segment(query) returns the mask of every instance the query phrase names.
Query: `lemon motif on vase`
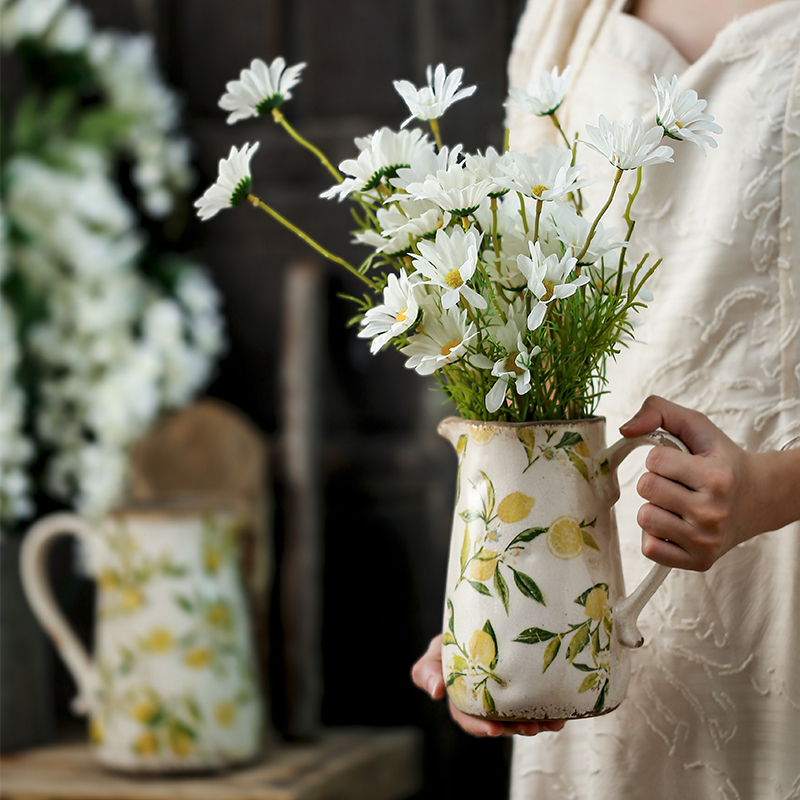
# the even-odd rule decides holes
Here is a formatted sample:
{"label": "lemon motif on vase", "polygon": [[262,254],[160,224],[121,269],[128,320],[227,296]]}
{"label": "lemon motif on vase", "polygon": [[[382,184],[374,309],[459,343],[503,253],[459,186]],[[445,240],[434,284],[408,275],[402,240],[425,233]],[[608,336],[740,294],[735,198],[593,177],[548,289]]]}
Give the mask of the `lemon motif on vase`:
{"label": "lemon motif on vase", "polygon": [[468,645],[468,650],[473,659],[477,662],[485,666],[490,666],[494,660],[497,652],[494,640],[490,634],[484,630],[475,630],[470,639]]}
{"label": "lemon motif on vase", "polygon": [[215,721],[219,726],[227,728],[232,726],[236,720],[237,714],[237,706],[233,701],[227,700],[218,702],[214,709],[214,717]]}
{"label": "lemon motif on vase", "polygon": [[188,666],[195,669],[200,669],[204,668],[210,664],[212,660],[212,653],[209,648],[197,646],[187,651],[184,657],[184,663]]}
{"label": "lemon motif on vase", "polygon": [[460,708],[468,708],[469,700],[469,691],[466,680],[462,674],[454,679],[449,688],[450,694],[456,706]]}
{"label": "lemon motif on vase", "polygon": [[601,620],[610,612],[608,591],[605,586],[600,585],[593,588],[586,597],[585,606],[584,605],[586,616],[596,622]]}
{"label": "lemon motif on vase", "polygon": [[497,551],[484,550],[479,557],[475,557],[470,564],[470,577],[477,581],[482,582],[488,580],[492,577],[497,566],[497,558],[499,554]]}
{"label": "lemon motif on vase", "polygon": [[584,540],[582,531],[578,520],[569,516],[563,516],[558,518],[553,522],[548,530],[546,539],[548,548],[553,555],[564,560],[568,560],[577,557],[582,551],[584,547]]}
{"label": "lemon motif on vase", "polygon": [[476,425],[471,426],[470,431],[471,437],[476,444],[482,446],[487,445],[494,437],[496,433],[496,429],[489,425]]}
{"label": "lemon motif on vase", "polygon": [[177,726],[172,728],[169,735],[169,740],[170,748],[174,754],[180,757],[185,757],[189,755],[193,746],[193,737],[186,731]]}
{"label": "lemon motif on vase", "polygon": [[134,751],[138,754],[144,756],[157,754],[159,751],[159,744],[158,739],[153,732],[148,731],[141,734],[136,740],[133,746]]}
{"label": "lemon motif on vase", "polygon": [[502,522],[508,524],[513,524],[521,521],[529,515],[535,503],[535,498],[518,491],[516,491],[504,497],[497,507],[497,515]]}
{"label": "lemon motif on vase", "polygon": [[144,649],[151,653],[158,654],[163,654],[171,651],[175,643],[175,639],[171,631],[164,627],[157,627],[152,629],[149,634],[143,642]]}

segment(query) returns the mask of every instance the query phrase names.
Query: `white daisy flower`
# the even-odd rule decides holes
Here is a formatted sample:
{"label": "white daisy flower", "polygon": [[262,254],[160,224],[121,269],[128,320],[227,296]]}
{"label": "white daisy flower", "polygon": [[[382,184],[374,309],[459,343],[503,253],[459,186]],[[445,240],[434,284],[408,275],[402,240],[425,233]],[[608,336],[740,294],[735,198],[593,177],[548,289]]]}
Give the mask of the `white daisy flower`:
{"label": "white daisy flower", "polygon": [[542,71],[537,80],[529,83],[526,90],[514,88],[509,90],[509,99],[524,110],[538,116],[552,115],[562,104],[569,82],[570,66],[567,66],[559,77],[557,66],[553,68],[551,72]]}
{"label": "white daisy flower", "polygon": [[614,167],[624,170],[668,162],[672,162],[673,149],[668,146],[660,145],[664,132],[659,124],[645,131],[643,119],[635,115],[628,118],[623,126],[617,122],[610,122],[601,114],[597,127],[588,125],[586,129],[591,140],[584,143],[605,157]]}
{"label": "white daisy flower", "polygon": [[438,369],[461,358],[466,354],[468,345],[477,335],[477,329],[473,323],[467,324],[466,312],[457,308],[444,309],[440,318],[429,311],[424,314],[422,322],[423,332],[412,336],[407,345],[400,350],[409,357],[406,363],[406,368],[415,369],[420,375],[430,375]]}
{"label": "white daisy flower", "polygon": [[442,305],[446,310],[456,305],[462,296],[474,307],[482,309],[487,307],[487,300],[469,286],[468,281],[473,277],[478,261],[478,248],[482,237],[472,229],[466,231],[458,227],[449,232],[441,228],[437,233],[434,241],[420,241],[418,247],[421,255],[411,254],[416,270],[426,278],[428,282],[443,289]]}
{"label": "white daisy flower", "polygon": [[250,170],[250,159],[259,147],[259,142],[252,145],[246,144],[239,150],[233,146],[227,159],[221,159],[219,163],[219,176],[217,180],[194,204],[198,211],[198,215],[203,220],[209,219],[225,208],[237,205],[244,201],[250,192],[252,181]]}
{"label": "white daisy flower", "polygon": [[581,165],[572,166],[572,153],[567,149],[548,143],[537,149],[534,158],[525,153],[513,153],[512,163],[501,163],[500,167],[505,176],[496,179],[497,185],[513,190],[542,201],[551,201],[591,184],[591,180],[579,178],[585,166]]}
{"label": "white daisy flower", "polygon": [[[544,216],[539,238],[543,252],[547,255],[551,253],[566,254],[576,257],[582,252],[591,227],[590,220],[581,216],[567,203],[555,202],[548,206],[548,215]],[[622,243],[611,241],[617,231],[616,227],[607,229],[601,223],[597,223],[590,245],[582,259],[580,265],[592,264],[599,260],[609,252],[620,247]]]}
{"label": "white daisy flower", "polygon": [[459,90],[464,69],[459,68],[447,75],[444,64],[439,64],[433,74],[431,65],[427,67],[426,74],[428,86],[418,90],[410,81],[395,81],[393,85],[406,103],[412,115],[402,123],[401,127],[405,127],[412,119],[428,120],[439,119],[450,106],[457,101],[473,94],[477,87],[473,86],[464,88]]}
{"label": "white daisy flower", "polygon": [[514,162],[514,153],[507,149],[504,153],[499,153],[492,147],[488,147],[485,154],[478,153],[474,155],[467,153],[466,158],[467,169],[471,169],[478,181],[487,178],[495,184],[489,193],[489,197],[501,197],[509,191],[497,183],[498,178],[505,177],[505,170],[511,168]]}
{"label": "white daisy flower", "polygon": [[397,275],[393,273],[389,275],[387,284],[383,293],[384,304],[369,309],[361,323],[363,329],[357,334],[361,338],[373,338],[370,348],[373,355],[383,348],[390,340],[403,333],[416,324],[420,309],[415,293],[415,284],[404,271]]}
{"label": "white daisy flower", "polygon": [[[421,182],[407,184],[406,191],[410,198],[428,200],[455,216],[465,217],[475,212],[483,201],[496,186],[491,178],[478,179],[474,172],[464,164],[455,164],[446,170],[439,170]],[[403,202],[402,196],[398,201]]]}
{"label": "white daisy flower", "polygon": [[224,110],[232,112],[227,119],[227,124],[232,124],[240,120],[268,113],[277,108],[286,100],[291,98],[291,89],[300,82],[300,73],[307,64],[302,63],[286,68],[286,61],[281,57],[277,57],[269,66],[260,59],[254,59],[249,68],[241,71],[239,80],[231,81],[226,84],[226,93],[219,99],[219,106]]}
{"label": "white daisy flower", "polygon": [[347,176],[342,183],[337,184],[322,193],[321,197],[343,199],[353,192],[367,192],[373,190],[385,179],[389,180],[395,177],[399,170],[409,167],[414,159],[422,152],[434,152],[434,147],[420,129],[396,132],[386,127],[367,137],[356,138],[355,142],[361,152],[357,158],[343,161],[339,166],[340,171]]}
{"label": "white daisy flower", "polygon": [[395,203],[379,208],[376,215],[381,232],[367,231],[356,236],[357,240],[375,246],[378,252],[384,252],[393,255],[407,251],[420,238],[432,238],[437,231],[449,223],[451,216],[437,205],[427,200],[405,200],[401,207]]}
{"label": "white daisy flower", "polygon": [[707,104],[705,100],[700,99],[694,90],[679,91],[677,76],[673,76],[671,83],[665,78],[654,76],[656,84],[652,87],[657,99],[657,113],[656,120],[668,137],[678,140],[684,140],[696,143],[705,156],[704,142],[715,148],[717,143],[710,133],[722,134],[722,128],[714,122],[714,116],[702,113]]}
{"label": "white daisy flower", "polygon": [[431,148],[420,151],[412,160],[409,166],[397,170],[397,176],[388,181],[391,185],[406,192],[408,185],[422,183],[428,178],[441,170],[445,171],[458,164],[462,146],[458,145],[451,149],[446,146],[437,151]]}
{"label": "white daisy flower", "polygon": [[583,275],[570,282],[569,278],[576,264],[576,258],[566,255],[560,258],[556,253],[545,257],[538,242],[529,244],[530,257],[521,254],[517,260],[517,267],[527,280],[528,288],[534,296],[536,301],[527,319],[527,325],[530,330],[536,330],[542,323],[549,303],[554,300],[566,298],[574,294],[578,288],[588,282],[588,277]]}
{"label": "white daisy flower", "polygon": [[491,414],[497,411],[504,402],[508,389],[513,386],[518,395],[525,395],[531,388],[531,376],[530,371],[536,356],[541,352],[541,348],[537,345],[529,349],[525,344],[523,334],[525,327],[524,313],[519,319],[510,314],[507,324],[489,329],[491,337],[501,350],[501,357],[494,361],[482,355],[474,355],[469,358],[471,364],[479,368],[491,370],[491,374],[498,379],[484,398],[486,407]]}

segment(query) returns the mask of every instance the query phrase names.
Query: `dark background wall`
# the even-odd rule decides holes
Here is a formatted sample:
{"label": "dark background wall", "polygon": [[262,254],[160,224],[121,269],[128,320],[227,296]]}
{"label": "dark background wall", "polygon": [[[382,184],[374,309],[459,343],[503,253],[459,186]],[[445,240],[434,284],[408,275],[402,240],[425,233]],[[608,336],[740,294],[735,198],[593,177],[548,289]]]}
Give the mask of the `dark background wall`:
{"label": "dark background wall", "polygon": [[[426,731],[426,797],[505,796],[507,743],[471,740],[452,727],[443,703],[433,704],[409,683],[410,666],[440,627],[456,460],[448,445],[434,434],[437,421],[449,413],[430,382],[405,369],[399,353],[370,356],[367,343],[344,325],[354,308],[336,294],[359,289],[334,263],[324,266],[327,318],[318,320],[326,343],[320,393],[324,495],[324,556],[322,572],[322,721],[327,725],[418,725]],[[428,63],[465,68],[465,85],[478,84],[476,95],[453,106],[441,124],[445,142],[471,149],[502,145],[503,102],[507,90],[505,65],[522,0],[179,0],[85,0],[97,26],[150,31],[155,35],[166,79],[183,95],[186,130],[194,143],[199,193],[216,178],[217,163],[235,143],[262,142],[253,162],[255,192],[335,252],[358,264],[368,251],[350,245],[348,205],[317,198],[332,183],[329,174],[267,117],[227,126],[217,102],[226,84],[256,57],[308,62],[302,80],[284,111],[295,127],[324,150],[334,164],[354,154],[353,136],[363,136],[383,125],[396,127],[408,114],[391,81],[403,78],[421,86]],[[224,297],[231,345],[209,392],[239,407],[273,438],[281,433],[279,374],[286,266],[309,253],[304,245],[262,213],[246,205],[203,224],[193,218],[180,243],[209,268]],[[276,717],[282,715],[279,678],[274,687]],[[281,553],[281,510],[279,506],[276,548]]]}

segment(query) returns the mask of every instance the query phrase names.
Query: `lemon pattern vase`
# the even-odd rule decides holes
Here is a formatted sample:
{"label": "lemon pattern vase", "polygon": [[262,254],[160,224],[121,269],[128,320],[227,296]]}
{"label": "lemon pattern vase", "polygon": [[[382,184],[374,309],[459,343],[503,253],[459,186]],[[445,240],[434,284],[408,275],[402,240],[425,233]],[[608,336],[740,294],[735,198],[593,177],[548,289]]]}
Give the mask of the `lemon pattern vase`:
{"label": "lemon pattern vase", "polygon": [[615,709],[624,699],[630,674],[630,651],[643,643],[635,622],[641,610],[667,575],[670,569],[656,565],[629,598],[625,594],[613,505],[620,495],[616,472],[618,465],[636,446],[665,445],[687,449],[677,440],[662,431],[605,446],[605,421],[601,418],[563,422],[517,423],[484,422],[451,417],[441,423],[438,431],[454,445],[458,458],[456,501],[447,577],[442,658],[448,694],[457,707],[469,715],[498,720],[566,719],[601,715]]}
{"label": "lemon pattern vase", "polygon": [[[72,709],[90,717],[90,741],[96,758],[107,766],[130,772],[187,772],[211,770],[249,761],[261,754],[263,743],[263,701],[257,676],[247,603],[239,569],[239,538],[247,519],[234,509],[194,502],[131,507],[110,513],[97,526],[72,514],[56,513],[37,522],[25,537],[21,559],[23,581],[30,604],[72,673],[79,690]],[[85,546],[90,570],[97,583],[94,653],[90,658],[53,601],[46,573],[47,554],[55,540],[66,534],[75,535]]]}

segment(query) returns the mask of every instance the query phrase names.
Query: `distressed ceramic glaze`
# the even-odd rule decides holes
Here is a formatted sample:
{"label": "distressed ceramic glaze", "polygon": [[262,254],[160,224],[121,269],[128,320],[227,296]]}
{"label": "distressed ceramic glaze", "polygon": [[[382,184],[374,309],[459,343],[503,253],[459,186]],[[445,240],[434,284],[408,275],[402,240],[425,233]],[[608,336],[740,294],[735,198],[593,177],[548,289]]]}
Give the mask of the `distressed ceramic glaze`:
{"label": "distressed ceramic glaze", "polygon": [[438,431],[454,445],[459,459],[455,512],[449,560],[442,651],[444,672],[450,698],[464,713],[497,720],[560,719],[601,715],[618,707],[625,695],[630,673],[630,650],[643,642],[635,623],[639,613],[670,570],[656,565],[635,592],[626,599],[613,506],[620,494],[615,471],[624,457],[638,446],[660,444],[684,447],[664,432],[623,440],[606,449],[603,418],[569,422],[501,423],[448,418],[441,423]]}
{"label": "distressed ceramic glaze", "polygon": [[[90,739],[98,760],[112,767],[135,771],[183,771],[216,768],[252,759],[261,750],[263,713],[250,634],[248,611],[238,565],[238,539],[243,520],[235,511],[179,508],[131,508],[110,514],[97,528],[72,514],[54,514],[36,523],[26,537],[22,555],[23,580],[31,605],[70,669],[78,687],[73,710],[90,716]],[[46,555],[53,541],[66,533],[76,536],[85,544],[97,589],[94,653],[91,659],[73,634],[53,600],[46,578]]]}

